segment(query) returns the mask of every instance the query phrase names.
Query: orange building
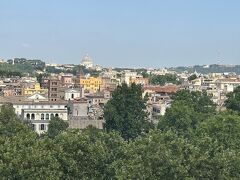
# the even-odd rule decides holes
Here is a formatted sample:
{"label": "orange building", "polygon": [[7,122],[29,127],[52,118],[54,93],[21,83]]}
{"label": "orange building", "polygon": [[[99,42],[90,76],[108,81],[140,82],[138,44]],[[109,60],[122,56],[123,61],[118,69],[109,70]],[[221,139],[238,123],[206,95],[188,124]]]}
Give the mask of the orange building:
{"label": "orange building", "polygon": [[80,87],[81,85],[84,89],[85,90],[89,91],[90,92],[95,92],[99,90],[100,88],[101,83],[102,85],[102,80],[98,78],[91,77],[89,78],[81,78],[80,81]]}

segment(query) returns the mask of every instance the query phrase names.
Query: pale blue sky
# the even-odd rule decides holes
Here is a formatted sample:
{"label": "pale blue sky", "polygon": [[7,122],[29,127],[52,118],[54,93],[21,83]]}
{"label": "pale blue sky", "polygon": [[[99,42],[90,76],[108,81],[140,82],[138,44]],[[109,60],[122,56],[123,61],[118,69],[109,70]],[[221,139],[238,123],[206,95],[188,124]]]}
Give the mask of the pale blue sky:
{"label": "pale blue sky", "polygon": [[5,58],[21,57],[32,58],[39,58],[48,62],[67,63],[71,63],[78,64],[83,56],[88,53],[92,56],[94,63],[109,67],[109,66],[130,67],[165,67],[183,65],[206,64],[217,63],[220,59],[220,63],[229,64],[240,64],[240,0],[0,0],[0,57]]}

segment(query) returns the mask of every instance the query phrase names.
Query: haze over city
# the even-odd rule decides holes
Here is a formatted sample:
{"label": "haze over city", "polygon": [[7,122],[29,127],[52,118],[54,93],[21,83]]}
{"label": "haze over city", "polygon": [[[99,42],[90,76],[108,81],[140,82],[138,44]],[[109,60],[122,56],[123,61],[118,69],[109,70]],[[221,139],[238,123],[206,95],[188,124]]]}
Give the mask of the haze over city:
{"label": "haze over city", "polygon": [[155,0],[146,1],[140,0],[123,0],[119,1],[105,0],[90,0],[86,1],[80,0],[73,0],[69,1],[57,0],[50,1],[46,0],[25,0],[17,1],[1,0],[0,5],[1,9],[0,14],[0,57],[5,59],[17,57],[32,58],[42,59],[47,62],[79,64],[83,56],[87,53],[91,56],[96,64],[100,64],[108,67],[112,66],[119,67],[157,67],[202,64],[212,64],[216,63],[227,64],[239,64],[240,54],[239,48],[240,46],[240,25],[239,21],[240,13],[239,9],[240,1],[236,0],[227,1],[223,0],[203,0],[199,1],[181,0],[171,0],[167,1]]}

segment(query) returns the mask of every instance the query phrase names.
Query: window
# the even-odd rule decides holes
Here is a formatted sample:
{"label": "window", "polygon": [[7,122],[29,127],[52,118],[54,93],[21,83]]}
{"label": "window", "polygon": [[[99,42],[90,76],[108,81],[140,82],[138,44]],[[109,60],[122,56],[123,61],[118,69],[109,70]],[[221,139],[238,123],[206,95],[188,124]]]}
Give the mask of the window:
{"label": "window", "polygon": [[41,120],[44,120],[44,114],[42,112],[41,116]]}
{"label": "window", "polygon": [[31,114],[31,119],[34,120],[35,118],[35,114]]}
{"label": "window", "polygon": [[72,99],[74,98],[74,94],[71,95]]}
{"label": "window", "polygon": [[46,114],[46,120],[49,120],[49,114]]}
{"label": "window", "polygon": [[45,125],[43,124],[40,125],[40,130],[45,130]]}
{"label": "window", "polygon": [[28,120],[30,119],[30,115],[29,112],[26,116]]}
{"label": "window", "polygon": [[58,112],[57,114],[56,112],[55,117],[59,117]]}
{"label": "window", "polygon": [[32,124],[32,130],[35,130],[35,124]]}
{"label": "window", "polygon": [[51,120],[54,116],[54,115],[52,112],[50,116],[51,116]]}

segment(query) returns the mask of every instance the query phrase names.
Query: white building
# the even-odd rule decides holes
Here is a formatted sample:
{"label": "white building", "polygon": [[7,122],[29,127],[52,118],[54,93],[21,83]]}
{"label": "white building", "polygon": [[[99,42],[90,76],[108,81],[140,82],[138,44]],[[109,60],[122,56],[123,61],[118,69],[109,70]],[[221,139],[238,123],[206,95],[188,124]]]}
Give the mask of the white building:
{"label": "white building", "polygon": [[130,80],[133,78],[136,78],[138,76],[137,73],[138,72],[132,72],[128,70],[125,70],[121,77],[121,83],[126,83],[128,86],[130,84]]}
{"label": "white building", "polygon": [[82,60],[80,64],[81,65],[87,68],[92,68],[93,67],[93,63],[92,60],[89,55],[85,55]]}
{"label": "white building", "polygon": [[83,97],[83,91],[76,89],[67,89],[66,91],[65,89],[65,94],[64,99],[67,100],[74,100],[74,99]]}
{"label": "white building", "polygon": [[12,102],[15,113],[23,119],[31,122],[33,126],[33,129],[39,134],[46,132],[48,129],[48,125],[50,121],[53,117],[58,117],[62,119],[67,121],[68,119],[67,102],[65,101],[58,101],[56,102],[48,101],[43,97],[40,95],[36,95],[29,97],[27,100],[19,101]]}

